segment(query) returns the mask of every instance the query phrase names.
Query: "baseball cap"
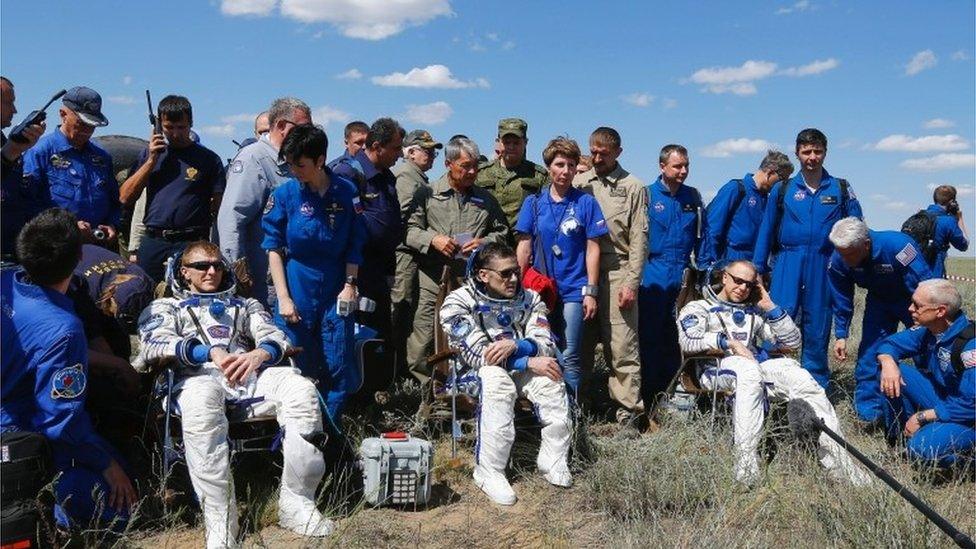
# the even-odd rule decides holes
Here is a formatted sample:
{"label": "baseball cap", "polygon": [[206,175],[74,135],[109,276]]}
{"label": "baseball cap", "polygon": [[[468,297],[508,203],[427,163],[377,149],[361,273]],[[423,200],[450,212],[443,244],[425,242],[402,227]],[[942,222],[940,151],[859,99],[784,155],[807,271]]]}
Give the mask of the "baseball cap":
{"label": "baseball cap", "polygon": [[444,148],[442,144],[434,140],[428,131],[420,129],[409,132],[403,142],[403,147],[414,146],[419,146],[425,148],[432,148],[439,149]]}
{"label": "baseball cap", "polygon": [[500,138],[510,134],[515,135],[522,138],[526,138],[527,128],[527,124],[524,120],[517,118],[506,118],[499,121],[498,130],[498,137]]}
{"label": "baseball cap", "polygon": [[82,86],[77,86],[70,89],[63,97],[62,101],[64,106],[74,111],[83,122],[92,126],[101,127],[106,126],[110,123],[107,118],[101,113],[102,100],[100,95],[95,91],[90,88]]}

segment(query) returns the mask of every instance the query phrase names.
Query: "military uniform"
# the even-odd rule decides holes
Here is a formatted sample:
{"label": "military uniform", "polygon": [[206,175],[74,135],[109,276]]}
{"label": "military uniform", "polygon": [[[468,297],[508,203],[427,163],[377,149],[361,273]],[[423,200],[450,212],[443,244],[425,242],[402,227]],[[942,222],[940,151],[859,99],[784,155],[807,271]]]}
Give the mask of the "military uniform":
{"label": "military uniform", "polygon": [[448,175],[444,176],[429,186],[420,188],[414,198],[415,208],[407,222],[406,244],[418,253],[419,295],[412,334],[407,342],[407,361],[413,375],[421,381],[426,381],[430,374],[426,365],[426,358],[431,350],[434,326],[434,309],[443,267],[449,264],[455,277],[460,278],[464,275],[464,258],[448,259],[430,245],[436,235],[456,236],[467,232],[473,238],[481,238],[486,242],[505,242],[508,236],[508,227],[503,213],[494,197],[484,189],[472,185],[467,193],[459,193],[450,186]]}
{"label": "military uniform", "polygon": [[[529,195],[537,194],[548,181],[547,169],[524,158],[518,165],[511,168],[504,166],[500,158],[480,165],[476,184],[490,192],[496,199],[505,215],[508,225],[514,225],[524,200]],[[527,124],[519,119],[512,118],[500,120],[498,138],[511,134],[522,138],[526,137]]]}
{"label": "military uniform", "polygon": [[[600,240],[600,267],[598,316],[605,361],[613,373],[608,383],[611,396],[626,411],[640,412],[644,409],[640,395],[641,379],[638,345],[638,307],[636,301],[627,309],[621,309],[617,304],[617,296],[621,288],[629,287],[637,294],[647,253],[648,230],[646,193],[642,182],[618,165],[608,175],[599,177],[593,168],[576,176],[572,184],[595,197],[604,215],[609,235]],[[586,369],[592,371],[593,354],[586,352],[593,345],[583,345],[582,358]]]}

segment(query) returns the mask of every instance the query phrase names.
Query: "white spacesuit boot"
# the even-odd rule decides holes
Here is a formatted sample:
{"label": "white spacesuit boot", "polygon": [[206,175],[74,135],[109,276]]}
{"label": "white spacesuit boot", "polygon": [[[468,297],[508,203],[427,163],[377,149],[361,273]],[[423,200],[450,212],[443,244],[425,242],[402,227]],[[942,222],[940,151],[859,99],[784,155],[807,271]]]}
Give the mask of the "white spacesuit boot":
{"label": "white spacesuit boot", "polygon": [[190,478],[196,495],[203,512],[206,531],[206,547],[212,549],[238,546],[237,540],[239,532],[235,493],[229,463],[229,448],[227,442],[228,425],[225,413],[225,391],[219,380],[207,375],[189,377],[184,380],[177,400],[181,413],[185,453]]}
{"label": "white spacesuit boot", "polygon": [[478,440],[476,448],[476,464],[473,476],[476,485],[485,492],[492,501],[501,505],[513,505],[517,498],[505,475],[505,471],[515,436],[514,423],[514,406],[516,398],[516,384],[506,370],[495,366],[486,366],[477,371],[482,384],[480,407],[478,422]]}
{"label": "white spacesuit boot", "polygon": [[717,370],[709,369],[702,373],[701,380],[702,386],[709,390],[734,391],[733,419],[735,464],[734,474],[737,481],[747,485],[754,485],[760,478],[758,447],[765,417],[764,390],[759,366],[755,361],[739,356],[732,356],[722,360]]}
{"label": "white spacesuit boot", "polygon": [[292,368],[279,367],[266,369],[259,377],[257,383],[257,393],[264,396],[284,431],[283,448],[283,468],[279,498],[279,526],[306,536],[328,536],[335,530],[335,524],[319,512],[315,504],[315,492],[325,472],[325,463],[322,453],[302,436],[322,430],[322,418],[315,387],[312,382],[303,377]]}
{"label": "white spacesuit boot", "polygon": [[[823,419],[826,426],[838,434],[842,434],[835,411],[822,387],[793,359],[783,358],[766,361],[761,366],[764,378],[769,382],[770,395],[778,400],[787,400],[800,399],[808,403],[819,417]],[[818,455],[820,463],[827,471],[830,478],[836,481],[846,481],[855,486],[863,486],[871,483],[871,479],[864,470],[857,466],[845,450],[826,434],[820,433],[818,440]]]}
{"label": "white spacesuit boot", "polygon": [[534,404],[542,426],[540,450],[537,459],[537,467],[547,481],[556,486],[565,487],[572,487],[572,477],[568,465],[568,456],[571,443],[571,422],[566,394],[561,382],[554,381],[545,376],[535,375],[530,372],[515,373],[515,378],[520,384],[524,383],[523,390],[526,397]]}

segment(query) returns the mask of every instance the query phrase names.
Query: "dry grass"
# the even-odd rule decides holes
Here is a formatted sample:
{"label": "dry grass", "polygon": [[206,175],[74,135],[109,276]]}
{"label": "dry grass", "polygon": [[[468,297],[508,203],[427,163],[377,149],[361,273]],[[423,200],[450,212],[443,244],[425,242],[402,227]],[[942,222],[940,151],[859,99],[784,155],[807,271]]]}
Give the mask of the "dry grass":
{"label": "dry grass", "polygon": [[[589,436],[595,459],[591,464],[576,460],[576,485],[568,491],[551,487],[532,470],[538,436],[530,429],[521,431],[514,458],[513,483],[520,500],[513,508],[502,508],[490,504],[470,480],[472,440],[462,441],[459,463],[450,461],[450,438],[411,417],[417,402],[416,389],[407,385],[386,408],[366,407],[347,421],[355,441],[388,427],[405,428],[436,442],[434,500],[425,509],[345,508],[334,497],[322,505],[339,518],[339,532],[327,540],[304,539],[277,528],[275,500],[271,489],[240,494],[249,533],[244,545],[254,547],[541,547],[650,547],[665,546],[696,547],[951,547],[951,541],[880,481],[863,490],[829,482],[817,463],[811,448],[794,440],[781,420],[771,417],[764,446],[767,458],[763,483],[751,491],[742,490],[732,479],[731,430],[727,420],[702,416],[686,421],[666,418],[662,430],[634,441]],[[971,477],[939,481],[929,472],[911,469],[898,453],[878,437],[858,430],[849,398],[836,405],[843,429],[849,440],[967,534],[976,535],[976,494]],[[163,517],[124,537],[117,545],[161,548],[202,546],[202,524]],[[859,293],[849,352],[853,355],[858,341],[864,296]],[[841,386],[852,387],[852,363],[831,365]],[[976,292],[969,283],[962,285],[967,311],[973,312]],[[949,272],[966,273],[973,260],[952,260]],[[601,418],[593,417],[589,432],[613,431]],[[270,477],[267,466],[237,475]]]}

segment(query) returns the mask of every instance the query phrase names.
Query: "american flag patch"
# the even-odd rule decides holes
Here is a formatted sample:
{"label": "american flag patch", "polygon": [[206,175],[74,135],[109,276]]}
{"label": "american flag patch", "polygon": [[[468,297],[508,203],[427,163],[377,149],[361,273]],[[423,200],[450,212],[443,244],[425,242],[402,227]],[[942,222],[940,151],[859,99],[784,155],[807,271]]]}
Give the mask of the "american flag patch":
{"label": "american flag patch", "polygon": [[600,220],[596,222],[596,226],[599,227],[605,226],[606,223],[604,219],[600,219]]}
{"label": "american flag patch", "polygon": [[964,368],[972,368],[976,367],[976,350],[966,350],[961,353],[960,356]]}
{"label": "american flag patch", "polygon": [[358,196],[354,196],[352,200],[353,207],[356,213],[359,214],[363,213],[364,209],[360,200]]}
{"label": "american flag patch", "polygon": [[896,260],[904,266],[908,265],[914,260],[917,255],[915,248],[910,242],[895,256]]}

